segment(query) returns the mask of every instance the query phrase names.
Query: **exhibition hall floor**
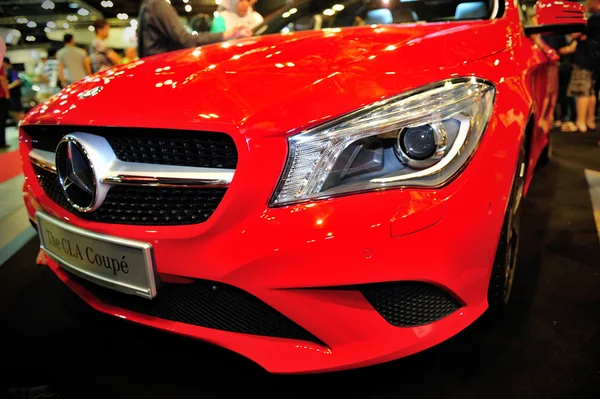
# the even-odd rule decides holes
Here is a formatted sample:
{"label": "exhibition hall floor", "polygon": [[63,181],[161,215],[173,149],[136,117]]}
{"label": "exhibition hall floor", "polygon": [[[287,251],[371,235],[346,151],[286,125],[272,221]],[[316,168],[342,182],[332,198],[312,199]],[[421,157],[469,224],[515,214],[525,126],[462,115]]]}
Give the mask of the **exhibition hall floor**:
{"label": "exhibition hall floor", "polygon": [[[600,133],[585,134],[553,132],[554,158],[548,167],[538,170],[527,198],[519,261],[510,309],[503,322],[495,324],[485,317],[444,344],[408,358],[364,369],[322,375],[288,376],[269,375],[251,362],[226,350],[201,342],[131,324],[94,311],[67,288],[48,269],[34,265],[39,243],[35,236],[0,267],[0,361],[4,366],[0,374],[0,398],[10,388],[48,385],[63,398],[200,398],[250,396],[286,398],[324,396],[362,398],[372,397],[441,398],[600,398],[600,194]],[[21,247],[12,238],[13,248]],[[4,194],[0,201],[10,201]]]}

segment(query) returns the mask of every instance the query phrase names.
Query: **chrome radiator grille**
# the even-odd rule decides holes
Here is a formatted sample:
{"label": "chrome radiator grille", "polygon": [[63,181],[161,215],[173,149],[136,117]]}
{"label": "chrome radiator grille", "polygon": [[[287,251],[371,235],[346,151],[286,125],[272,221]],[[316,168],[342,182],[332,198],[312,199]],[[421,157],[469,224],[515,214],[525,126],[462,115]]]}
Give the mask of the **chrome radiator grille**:
{"label": "chrome radiator grille", "polygon": [[[237,165],[237,151],[230,136],[222,133],[208,133],[206,138],[203,132],[180,132],[176,131],[160,132],[151,129],[145,138],[138,128],[129,134],[124,129],[99,129],[49,126],[24,128],[31,139],[33,149],[30,153],[30,159],[41,187],[50,199],[73,214],[84,219],[105,223],[136,225],[185,225],[205,222],[214,212],[224,197],[235,170],[228,167]],[[64,137],[81,141],[86,149],[91,170],[95,171],[93,188],[99,204],[91,209],[82,209],[69,199],[64,190],[57,169],[54,150]],[[158,136],[172,138],[168,139],[157,139]]]}

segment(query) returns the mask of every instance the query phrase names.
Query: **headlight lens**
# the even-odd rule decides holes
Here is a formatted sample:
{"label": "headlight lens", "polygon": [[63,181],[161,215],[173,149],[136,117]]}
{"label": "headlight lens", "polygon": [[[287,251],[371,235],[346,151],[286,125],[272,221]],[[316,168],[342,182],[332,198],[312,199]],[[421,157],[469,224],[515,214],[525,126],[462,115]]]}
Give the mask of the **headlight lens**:
{"label": "headlight lens", "polygon": [[476,149],[492,113],[495,91],[493,84],[475,78],[466,78],[441,82],[395,98],[374,104],[330,123],[293,136],[288,139],[289,153],[285,169],[270,205],[283,205],[348,193],[402,186],[438,187],[446,183],[463,168]]}

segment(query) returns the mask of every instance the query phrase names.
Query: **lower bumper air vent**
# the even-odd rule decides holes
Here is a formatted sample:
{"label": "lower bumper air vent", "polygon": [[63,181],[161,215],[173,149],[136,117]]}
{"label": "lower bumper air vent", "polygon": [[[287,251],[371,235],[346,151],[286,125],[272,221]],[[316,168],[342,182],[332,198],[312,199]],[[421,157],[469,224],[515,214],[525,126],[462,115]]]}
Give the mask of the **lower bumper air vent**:
{"label": "lower bumper air vent", "polygon": [[391,324],[398,327],[411,327],[425,325],[439,320],[451,314],[460,308],[461,304],[445,290],[431,284],[420,282],[401,282],[382,283],[363,285],[358,288],[367,300],[383,318]]}
{"label": "lower bumper air vent", "polygon": [[301,340],[326,346],[322,341],[276,310],[252,295],[240,289],[230,285],[207,280],[196,280],[188,284],[172,284],[162,283],[156,298],[150,300],[120,293],[95,284],[73,275],[72,279],[87,290],[105,304],[158,318],[214,329],[247,334]]}

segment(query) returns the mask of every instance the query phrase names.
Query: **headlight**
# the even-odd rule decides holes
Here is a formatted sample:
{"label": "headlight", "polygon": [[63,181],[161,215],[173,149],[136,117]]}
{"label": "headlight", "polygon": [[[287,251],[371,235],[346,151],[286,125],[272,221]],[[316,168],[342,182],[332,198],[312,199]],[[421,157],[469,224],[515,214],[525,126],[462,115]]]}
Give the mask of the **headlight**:
{"label": "headlight", "polygon": [[356,192],[401,186],[439,187],[454,177],[468,161],[476,149],[492,113],[495,91],[493,84],[476,78],[464,78],[441,82],[391,99],[376,103],[327,124],[293,136],[288,139],[289,153],[285,168],[271,203],[275,206]]}

